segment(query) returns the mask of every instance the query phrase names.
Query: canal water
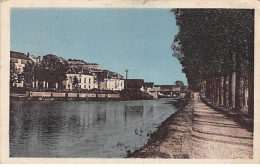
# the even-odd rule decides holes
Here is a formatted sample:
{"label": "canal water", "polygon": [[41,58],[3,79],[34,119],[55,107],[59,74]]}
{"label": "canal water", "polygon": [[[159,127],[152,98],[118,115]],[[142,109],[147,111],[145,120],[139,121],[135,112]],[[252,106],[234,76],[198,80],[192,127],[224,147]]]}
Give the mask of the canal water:
{"label": "canal water", "polygon": [[171,115],[177,111],[177,108],[172,105],[169,100],[151,100],[129,101],[117,101],[113,102],[95,101],[81,101],[75,102],[55,101],[10,101],[10,157],[52,157],[99,158],[115,158],[126,157],[128,153],[138,149],[147,143],[151,133],[157,130],[158,126]]}

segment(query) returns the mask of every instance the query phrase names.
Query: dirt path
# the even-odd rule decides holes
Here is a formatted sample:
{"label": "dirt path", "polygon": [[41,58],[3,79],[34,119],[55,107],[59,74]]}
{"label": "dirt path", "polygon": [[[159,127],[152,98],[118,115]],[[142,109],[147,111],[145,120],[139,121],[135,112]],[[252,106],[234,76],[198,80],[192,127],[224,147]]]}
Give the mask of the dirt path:
{"label": "dirt path", "polygon": [[216,158],[221,159],[246,158],[253,158],[253,134],[240,126],[229,118],[209,107],[205,104],[201,102],[200,98],[198,93],[194,93],[194,105],[192,133],[192,151],[190,155],[191,158],[205,158],[212,159]]}
{"label": "dirt path", "polygon": [[151,136],[150,141],[141,149],[133,153],[130,157],[139,158],[175,158],[208,159],[228,159],[243,158],[247,159],[253,157],[253,134],[236,123],[231,119],[209,107],[201,101],[198,93],[194,93],[194,100],[189,102],[189,103],[184,109],[168,119],[159,127],[157,132]]}

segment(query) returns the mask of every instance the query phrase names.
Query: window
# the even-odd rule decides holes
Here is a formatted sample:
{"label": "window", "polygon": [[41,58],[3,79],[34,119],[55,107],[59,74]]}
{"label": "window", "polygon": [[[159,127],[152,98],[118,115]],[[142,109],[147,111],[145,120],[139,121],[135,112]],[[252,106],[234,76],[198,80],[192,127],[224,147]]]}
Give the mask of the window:
{"label": "window", "polygon": [[89,77],[89,85],[91,83],[91,79]]}
{"label": "window", "polygon": [[86,85],[84,85],[84,89],[86,89]]}
{"label": "window", "polygon": [[90,90],[90,86],[89,84],[89,88]]}
{"label": "window", "polygon": [[86,78],[84,78],[84,83],[86,83]]}

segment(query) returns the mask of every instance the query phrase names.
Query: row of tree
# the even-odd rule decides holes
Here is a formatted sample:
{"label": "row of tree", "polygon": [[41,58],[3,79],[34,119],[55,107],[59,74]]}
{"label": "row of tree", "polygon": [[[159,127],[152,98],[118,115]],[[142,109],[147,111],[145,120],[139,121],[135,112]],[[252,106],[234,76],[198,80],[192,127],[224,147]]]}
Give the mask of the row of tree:
{"label": "row of tree", "polygon": [[218,105],[229,108],[233,108],[238,112],[242,110],[243,106],[248,104],[248,110],[249,116],[253,117],[254,107],[254,10],[242,9],[172,9],[171,11],[174,13],[179,31],[174,40],[172,47],[174,53],[173,55],[178,58],[183,67],[183,71],[186,75],[189,87],[194,90],[198,89],[198,85],[202,88],[201,91],[205,93],[206,98],[210,99]]}

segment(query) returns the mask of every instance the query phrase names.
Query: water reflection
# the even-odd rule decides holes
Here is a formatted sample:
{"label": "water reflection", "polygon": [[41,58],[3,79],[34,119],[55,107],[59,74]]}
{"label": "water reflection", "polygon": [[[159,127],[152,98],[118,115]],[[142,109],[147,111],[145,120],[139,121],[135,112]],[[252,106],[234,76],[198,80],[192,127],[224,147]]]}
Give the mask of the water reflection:
{"label": "water reflection", "polygon": [[159,124],[172,114],[177,110],[170,104],[164,104],[166,101],[158,100],[152,100],[148,101],[135,101],[113,102],[57,102],[43,101],[39,102],[33,101],[12,101],[10,105],[10,157],[91,157],[89,158],[101,157],[107,158],[114,157],[126,157],[128,150],[133,151],[144,145],[147,141],[150,133],[154,132]]}

